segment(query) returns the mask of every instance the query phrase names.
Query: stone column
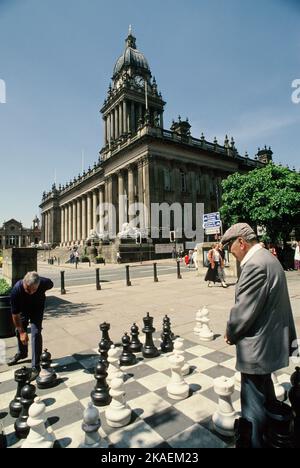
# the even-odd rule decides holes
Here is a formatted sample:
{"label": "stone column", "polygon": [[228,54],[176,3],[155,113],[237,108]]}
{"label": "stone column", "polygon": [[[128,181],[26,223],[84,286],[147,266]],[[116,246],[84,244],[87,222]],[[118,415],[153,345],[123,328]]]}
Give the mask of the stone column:
{"label": "stone column", "polygon": [[130,208],[131,206],[135,204],[134,187],[134,179],[133,166],[129,166],[128,169],[128,216],[129,222],[136,216],[132,214],[129,214]]}
{"label": "stone column", "polygon": [[108,114],[107,119],[107,138],[109,147],[110,149],[111,141],[111,121],[110,114]]}
{"label": "stone column", "polygon": [[63,205],[61,208],[61,246],[63,246],[65,241],[65,213]]}
{"label": "stone column", "polygon": [[122,109],[122,104],[119,104],[118,108],[119,114],[119,136],[123,134],[123,126]]}
{"label": "stone column", "polygon": [[[104,185],[101,185],[99,188],[99,215],[101,214],[103,205],[104,203]],[[100,216],[99,221],[99,234],[103,234],[104,232],[104,227],[103,216]]]}
{"label": "stone column", "polygon": [[98,203],[97,190],[93,191],[93,225],[92,229],[96,230],[97,228],[97,219],[98,207]]}
{"label": "stone column", "polygon": [[107,143],[107,119],[105,116],[103,120],[104,128],[104,145],[108,144]]}
{"label": "stone column", "polygon": [[85,194],[82,198],[82,240],[83,242],[86,240],[87,236],[87,199]]}
{"label": "stone column", "polygon": [[76,202],[77,204],[77,227],[76,240],[77,240],[79,244],[82,238],[82,230],[81,223],[82,225],[81,208],[81,198],[77,198]]}
{"label": "stone column", "polygon": [[145,219],[145,228],[147,231],[147,235],[150,236],[151,216],[150,194],[150,162],[149,158],[145,158],[144,161],[143,168],[144,200],[145,211],[144,215]]}
{"label": "stone column", "polygon": [[113,223],[114,223],[113,210],[113,183],[112,176],[107,177],[107,193],[108,213],[108,230],[109,236],[111,239],[111,235],[115,233],[114,232],[116,228]]}
{"label": "stone column", "polygon": [[52,225],[51,212],[49,209],[48,214],[48,242],[51,243],[52,243],[52,237],[51,233]]}
{"label": "stone column", "polygon": [[131,121],[130,126],[132,135],[134,132],[135,134],[136,129],[135,131],[135,105],[133,101],[131,103]]}
{"label": "stone column", "polygon": [[126,134],[127,134],[128,130],[127,129],[127,113],[126,102],[124,99],[123,104],[123,133]]}
{"label": "stone column", "polygon": [[68,240],[70,246],[72,239],[72,228],[73,224],[72,213],[72,203],[69,203],[68,206],[68,214],[69,212],[68,219]]}
{"label": "stone column", "polygon": [[68,229],[69,217],[68,206],[66,205],[64,205],[65,219],[64,236],[64,245],[66,246],[68,243],[68,233],[69,235]]}
{"label": "stone column", "polygon": [[87,237],[89,237],[90,233],[90,232],[92,229],[92,194],[90,191],[87,195]]}
{"label": "stone column", "polygon": [[127,206],[127,202],[125,198],[124,181],[124,175],[122,171],[118,171],[118,195],[119,199],[118,203],[119,207],[118,206],[119,216],[119,223],[118,225],[119,233],[122,229],[123,224],[127,221],[126,210]]}
{"label": "stone column", "polygon": [[119,135],[119,118],[118,111],[118,107],[117,105],[114,111],[115,117],[115,139],[118,139]]}
{"label": "stone column", "polygon": [[72,242],[74,243],[76,242],[77,228],[77,203],[75,199],[72,203],[72,221],[73,219],[72,228]]}
{"label": "stone column", "polygon": [[143,161],[142,159],[138,161],[138,201],[140,205],[139,208],[139,221],[140,229],[144,229],[144,211],[143,207],[144,201],[144,194],[143,169]]}

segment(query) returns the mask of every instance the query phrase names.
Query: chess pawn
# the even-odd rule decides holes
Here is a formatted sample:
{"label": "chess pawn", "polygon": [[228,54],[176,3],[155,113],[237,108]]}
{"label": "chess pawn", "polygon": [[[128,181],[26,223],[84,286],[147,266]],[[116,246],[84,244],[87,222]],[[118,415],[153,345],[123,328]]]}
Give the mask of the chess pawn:
{"label": "chess pawn", "polygon": [[51,355],[46,348],[41,356],[41,367],[42,367],[41,371],[39,375],[36,379],[37,387],[40,389],[48,389],[53,387],[57,385],[58,381],[57,376],[52,368],[51,370]]}
{"label": "chess pawn", "polygon": [[10,415],[14,418],[18,418],[20,414],[22,409],[21,398],[21,391],[22,389],[29,380],[31,376],[31,372],[32,372],[30,368],[23,367],[23,368],[16,370],[14,376],[15,380],[17,383],[17,392],[14,399],[10,402],[9,409]]}
{"label": "chess pawn", "polygon": [[286,397],[286,391],[284,387],[279,383],[278,378],[276,372],[272,373],[272,381],[273,381],[276,398],[279,401],[285,401]]}
{"label": "chess pawn", "polygon": [[29,409],[33,402],[36,396],[35,391],[36,389],[34,385],[27,383],[23,388],[21,392],[21,399],[22,409],[19,417],[16,421],[14,425],[15,431],[18,438],[23,439],[27,437],[29,433],[30,429],[27,422],[29,415]]}
{"label": "chess pawn", "polygon": [[136,353],[141,352],[142,348],[142,344],[139,339],[138,337],[139,335],[139,329],[135,322],[131,328],[131,337],[130,350],[134,353]]}
{"label": "chess pawn", "polygon": [[78,446],[81,448],[91,448],[96,449],[100,448],[104,449],[108,448],[108,444],[105,440],[100,437],[99,430],[101,426],[101,423],[98,409],[90,402],[87,409],[84,412],[83,418],[82,429],[85,434],[84,442]]}
{"label": "chess pawn", "polygon": [[[168,325],[169,329],[169,333],[172,340],[175,340],[175,336],[173,332],[171,330],[171,322],[170,318],[166,315],[165,316],[163,319],[163,329],[165,325]],[[163,332],[161,335],[161,339],[163,340]]]}
{"label": "chess pawn", "polygon": [[100,324],[99,328],[102,333],[102,335],[101,339],[104,340],[108,343],[108,350],[113,344],[113,343],[109,336],[110,324],[105,322],[101,324]]}
{"label": "chess pawn", "polygon": [[[185,357],[184,356],[184,352],[183,350],[184,342],[182,338],[179,337],[175,339],[174,344],[174,354],[177,355]],[[184,363],[182,369],[182,374],[184,377],[190,374],[190,367],[184,360]]]}
{"label": "chess pawn", "polygon": [[124,384],[123,380],[119,378],[112,379],[110,393],[112,399],[110,405],[105,412],[106,421],[109,426],[118,428],[125,426],[130,423],[131,417],[131,409],[126,405],[125,401],[125,397]]}
{"label": "chess pawn", "polygon": [[296,367],[295,371],[291,377],[291,382],[292,386],[289,392],[289,398],[295,417],[294,421],[295,439],[295,447],[300,449],[300,367]]}
{"label": "chess pawn", "polygon": [[96,380],[96,385],[94,389],[91,393],[91,397],[93,402],[95,406],[107,406],[110,402],[109,388],[106,381],[107,373],[107,369],[105,363],[102,361],[100,359],[96,367],[94,376]]}
{"label": "chess pawn", "polygon": [[165,323],[163,327],[162,339],[161,346],[160,345],[162,353],[168,353],[173,351],[174,347],[173,340],[172,342],[170,327],[168,323]]}
{"label": "chess pawn", "polygon": [[167,390],[169,398],[177,400],[181,400],[186,399],[189,395],[189,385],[185,381],[182,374],[182,370],[184,363],[184,356],[180,355],[173,354],[168,358],[170,363],[172,373],[170,381],[167,386]]}
{"label": "chess pawn", "polygon": [[118,365],[119,357],[120,359],[121,350],[113,345],[109,349],[108,354],[108,364],[109,362],[107,381],[108,385],[110,385],[112,380],[117,377],[124,378],[123,372],[119,369]]}
{"label": "chess pawn", "polygon": [[119,360],[120,366],[131,366],[136,364],[136,356],[134,355],[130,349],[130,338],[129,336],[126,332],[122,338],[123,350]]}
{"label": "chess pawn", "polygon": [[215,430],[222,435],[230,437],[234,435],[234,426],[236,417],[236,413],[232,405],[231,397],[234,391],[234,379],[228,379],[223,376],[214,380],[214,392],[218,395],[219,399],[218,404],[218,410],[214,414],[212,419]]}
{"label": "chess pawn", "polygon": [[214,334],[210,328],[209,327],[210,318],[209,317],[209,313],[208,308],[204,307],[201,312],[201,320],[202,324],[201,328],[199,332],[199,337],[200,341],[212,341],[214,338]]}
{"label": "chess pawn", "polygon": [[202,326],[202,311],[200,310],[198,310],[196,314],[196,325],[194,329],[194,333],[197,335],[200,335]]}
{"label": "chess pawn", "polygon": [[241,374],[240,372],[236,372],[235,375],[234,380],[235,378],[235,389],[238,391],[242,390],[241,389]]}
{"label": "chess pawn", "polygon": [[45,404],[39,398],[35,398],[34,402],[29,410],[29,416],[27,422],[30,429],[29,435],[20,448],[37,448],[42,449],[49,448],[53,448],[54,438],[52,434],[48,433],[45,426],[46,418],[45,414],[46,408]]}
{"label": "chess pawn", "polygon": [[3,426],[2,422],[0,420],[0,449],[8,448],[7,447],[7,442]]}
{"label": "chess pawn", "polygon": [[108,369],[109,364],[108,359],[108,352],[110,348],[110,346],[109,341],[102,338],[99,344],[99,348],[98,350],[100,355],[100,359],[103,361]]}

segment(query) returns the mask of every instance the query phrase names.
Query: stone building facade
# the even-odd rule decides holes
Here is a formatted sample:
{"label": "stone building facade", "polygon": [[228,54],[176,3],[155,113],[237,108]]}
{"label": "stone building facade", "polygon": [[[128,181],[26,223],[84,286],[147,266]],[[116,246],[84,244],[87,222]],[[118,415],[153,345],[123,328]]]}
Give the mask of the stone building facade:
{"label": "stone building facade", "polygon": [[[180,118],[173,122],[170,131],[164,128],[163,115],[165,103],[145,57],[136,47],[136,39],[130,31],[126,41],[125,50],[115,64],[112,81],[101,111],[104,125],[104,143],[94,167],[76,177],[64,186],[53,186],[51,191],[43,194],[42,202],[40,206],[42,214],[42,237],[45,242],[63,246],[84,243],[92,230],[103,232],[105,227],[103,218],[99,216],[99,208],[105,203],[113,204],[116,209],[117,231],[121,231],[123,224],[132,222],[135,213],[130,213],[129,207],[136,203],[142,203],[146,208],[147,212],[151,214],[151,204],[165,202],[171,205],[175,202],[180,204],[193,203],[193,226],[196,224],[195,203],[204,203],[206,212],[217,211],[220,205],[222,191],[220,182],[234,172],[246,172],[257,167],[261,167],[272,158],[272,151],[266,148],[262,150],[252,159],[247,155],[241,156],[236,149],[234,140],[226,137],[224,143],[208,142],[203,134],[198,139],[192,136],[189,122]],[[144,227],[149,237],[151,220],[149,216],[144,218]],[[160,233],[163,227],[161,222],[157,228]],[[176,229],[171,220],[170,229]]]}
{"label": "stone building facade", "polygon": [[40,221],[36,216],[31,228],[27,228],[23,227],[22,223],[12,219],[4,223],[0,231],[0,249],[6,248],[19,247],[19,248],[31,246],[32,243],[37,244],[41,241],[41,234]]}

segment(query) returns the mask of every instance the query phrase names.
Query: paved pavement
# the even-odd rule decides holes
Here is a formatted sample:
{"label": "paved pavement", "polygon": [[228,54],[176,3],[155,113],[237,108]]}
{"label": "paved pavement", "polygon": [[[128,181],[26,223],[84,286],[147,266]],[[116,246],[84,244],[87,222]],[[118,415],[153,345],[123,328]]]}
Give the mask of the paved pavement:
{"label": "paved pavement", "polygon": [[[61,358],[97,346],[100,338],[99,323],[106,321],[111,324],[111,337],[113,341],[119,341],[125,331],[130,331],[131,326],[135,321],[141,329],[143,325],[142,319],[148,311],[154,318],[154,326],[160,331],[163,317],[166,313],[170,316],[175,333],[187,339],[197,342],[197,338],[192,331],[195,325],[195,316],[198,309],[206,305],[210,311],[211,319],[210,325],[215,334],[215,340],[204,345],[210,348],[235,355],[235,348],[227,345],[224,341],[223,336],[229,312],[234,300],[235,281],[229,280],[230,287],[226,290],[217,285],[212,288],[208,288],[202,277],[197,277],[195,271],[183,271],[183,280],[178,280],[175,275],[161,275],[158,283],[154,283],[152,278],[135,278],[132,282],[132,287],[126,287],[125,281],[112,281],[108,283],[102,283],[102,291],[96,291],[95,285],[77,285],[67,286],[67,296],[61,296],[59,289],[54,289],[48,293],[47,308],[45,314],[44,329],[43,333],[45,346],[50,350],[54,358]],[[287,276],[290,294],[298,334],[300,338],[300,294],[299,285],[300,275],[296,272],[288,272]],[[16,351],[16,341],[14,337],[5,341],[7,348],[7,357],[13,355]],[[1,365],[0,372],[7,370],[7,366]]]}

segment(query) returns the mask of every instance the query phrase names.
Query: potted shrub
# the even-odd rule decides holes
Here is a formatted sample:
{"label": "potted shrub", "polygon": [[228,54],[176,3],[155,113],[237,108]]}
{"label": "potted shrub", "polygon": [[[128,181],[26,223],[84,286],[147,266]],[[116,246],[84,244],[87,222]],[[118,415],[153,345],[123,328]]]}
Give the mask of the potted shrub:
{"label": "potted shrub", "polygon": [[15,331],[11,314],[11,310],[10,299],[11,288],[7,282],[3,279],[0,279],[0,338],[7,338],[11,337],[15,335]]}

